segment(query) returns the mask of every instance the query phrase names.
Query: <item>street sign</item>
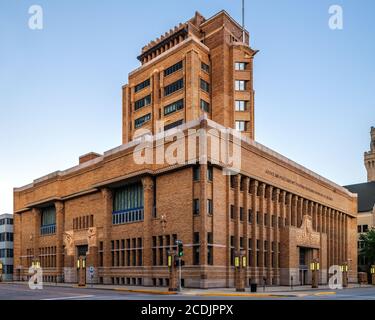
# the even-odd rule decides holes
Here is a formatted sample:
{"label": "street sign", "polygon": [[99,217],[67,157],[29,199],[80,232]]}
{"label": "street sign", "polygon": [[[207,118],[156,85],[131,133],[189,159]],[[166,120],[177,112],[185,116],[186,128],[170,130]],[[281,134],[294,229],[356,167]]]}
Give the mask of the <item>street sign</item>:
{"label": "street sign", "polygon": [[89,267],[89,272],[90,274],[94,274],[94,267],[92,266]]}

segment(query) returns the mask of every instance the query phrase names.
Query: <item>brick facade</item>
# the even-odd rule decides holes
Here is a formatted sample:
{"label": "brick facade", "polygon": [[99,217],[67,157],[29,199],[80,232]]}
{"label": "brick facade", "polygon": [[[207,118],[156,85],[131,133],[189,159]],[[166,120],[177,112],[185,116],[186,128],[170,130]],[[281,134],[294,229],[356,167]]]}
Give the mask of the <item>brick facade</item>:
{"label": "brick facade", "polygon": [[[303,264],[308,266],[314,257],[320,260],[321,266],[320,283],[326,283],[328,266],[349,261],[351,282],[356,280],[356,224],[357,198],[345,189],[323,178],[254,141],[254,129],[252,77],[252,59],[255,53],[248,45],[248,32],[245,43],[239,42],[243,30],[223,11],[207,21],[198,13],[193,19],[144,48],[140,57],[143,66],[129,75],[129,85],[124,86],[123,145],[102,155],[92,154],[81,157],[79,166],[63,171],[58,171],[14,191],[14,227],[15,279],[26,281],[31,260],[41,261],[46,281],[78,282],[76,262],[83,251],[89,264],[95,271],[92,280],[87,272],[88,282],[136,285],[168,285],[167,253],[177,239],[184,241],[184,265],[182,273],[185,287],[233,287],[236,276],[232,259],[242,251],[249,263],[242,274],[248,284],[252,279],[260,283],[264,276],[269,284],[289,285],[292,277],[295,284],[311,281],[309,271],[301,270],[301,247],[305,256]],[[184,108],[168,117],[169,123],[182,118],[183,144],[187,146],[192,136],[187,134],[189,129],[223,130],[227,127],[234,127],[234,120],[245,119],[251,123],[240,140],[241,156],[241,170],[236,176],[223,175],[224,165],[217,154],[209,154],[206,162],[198,163],[198,157],[190,157],[182,164],[137,164],[133,157],[138,142],[133,140],[134,121],[143,115],[151,113],[153,117],[143,127],[157,134],[156,119],[165,106],[181,98],[185,99]],[[119,189],[132,185],[141,187],[141,206],[122,211],[116,210]],[[159,94],[160,89],[182,77],[186,86],[171,99]],[[155,155],[158,146],[163,145],[167,148],[173,145],[173,140],[163,140],[161,135],[153,137],[151,151]],[[182,60],[184,68],[164,79],[162,70]],[[248,99],[250,108],[242,114],[234,110],[234,99]],[[245,92],[235,92],[232,82],[239,77],[250,82]],[[55,209],[55,225],[41,225],[47,208]],[[134,103],[148,94],[152,94],[152,103],[135,111]],[[211,87],[209,96],[200,90],[199,78],[205,78]],[[233,66],[237,60],[247,61],[247,72],[235,71]],[[199,109],[201,96],[210,101],[210,113]],[[134,87],[149,78],[151,84],[136,94]],[[202,60],[210,66],[210,75],[204,75],[201,66]],[[175,135],[176,129],[165,132],[167,137]],[[238,142],[232,139],[229,146]],[[45,227],[48,233],[41,232]]]}

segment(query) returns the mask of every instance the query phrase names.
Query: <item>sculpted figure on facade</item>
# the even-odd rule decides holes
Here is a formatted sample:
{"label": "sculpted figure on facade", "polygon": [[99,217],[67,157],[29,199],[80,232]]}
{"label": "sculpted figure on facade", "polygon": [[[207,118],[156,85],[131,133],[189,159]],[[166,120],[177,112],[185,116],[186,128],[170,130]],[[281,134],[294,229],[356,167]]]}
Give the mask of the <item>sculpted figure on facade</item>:
{"label": "sculpted figure on facade", "polygon": [[74,254],[74,249],[73,232],[71,231],[69,232],[65,232],[64,235],[64,244],[67,256],[73,256]]}

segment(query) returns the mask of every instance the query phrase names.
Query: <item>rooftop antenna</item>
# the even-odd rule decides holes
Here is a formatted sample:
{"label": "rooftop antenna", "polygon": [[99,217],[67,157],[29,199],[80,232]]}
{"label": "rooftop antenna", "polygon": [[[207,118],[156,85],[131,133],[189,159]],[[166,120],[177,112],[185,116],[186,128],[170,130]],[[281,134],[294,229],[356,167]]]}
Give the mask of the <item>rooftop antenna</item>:
{"label": "rooftop antenna", "polygon": [[245,0],[242,0],[242,25],[243,33],[242,38],[244,44],[245,42]]}

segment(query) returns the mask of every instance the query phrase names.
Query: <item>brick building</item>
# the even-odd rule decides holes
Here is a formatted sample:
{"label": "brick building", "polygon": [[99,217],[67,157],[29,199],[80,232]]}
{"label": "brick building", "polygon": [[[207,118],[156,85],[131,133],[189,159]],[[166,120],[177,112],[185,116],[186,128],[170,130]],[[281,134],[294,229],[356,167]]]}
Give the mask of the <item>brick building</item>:
{"label": "brick building", "polygon": [[[26,186],[14,190],[15,240],[15,279],[26,280],[28,268],[34,260],[40,261],[47,281],[78,282],[75,262],[81,256],[86,256],[87,265],[94,268],[94,278],[88,280],[96,283],[134,285],[168,285],[167,255],[177,239],[184,241],[184,266],[182,272],[183,284],[188,287],[229,287],[234,285],[234,261],[239,252],[249,258],[244,277],[246,281],[266,279],[267,283],[287,285],[311,282],[309,263],[316,259],[321,263],[320,282],[326,283],[328,266],[349,262],[350,280],[355,282],[357,267],[356,223],[357,199],[352,193],[254,141],[254,121],[253,58],[257,51],[249,48],[249,35],[224,10],[207,20],[197,12],[194,18],[172,30],[143,48],[139,59],[143,65],[129,75],[129,84],[123,87],[123,145],[102,154],[91,153],[80,157],[78,166],[43,177]],[[234,175],[223,175],[226,164],[217,153],[207,154],[207,163],[199,156],[184,153],[184,163],[155,162],[139,164],[134,157],[140,141],[148,140],[148,150],[155,160],[160,146],[169,149],[177,140],[185,146],[195,141],[194,149],[198,151],[205,142],[192,133],[192,129],[208,131],[207,145],[212,148],[213,142],[226,140],[219,133],[230,127],[242,132],[239,140],[230,135],[229,148],[240,148],[241,171]],[[154,135],[145,135],[145,129]]]}

